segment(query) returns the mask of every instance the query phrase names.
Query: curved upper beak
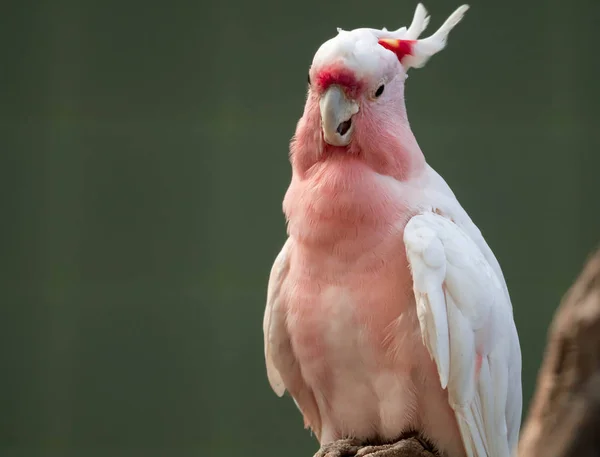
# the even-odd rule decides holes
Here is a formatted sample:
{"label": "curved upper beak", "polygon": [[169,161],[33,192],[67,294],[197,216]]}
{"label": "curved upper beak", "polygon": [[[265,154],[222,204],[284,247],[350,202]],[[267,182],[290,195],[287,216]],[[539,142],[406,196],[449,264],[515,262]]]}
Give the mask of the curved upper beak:
{"label": "curved upper beak", "polygon": [[349,144],[351,140],[354,127],[352,118],[359,110],[359,106],[357,102],[347,98],[342,88],[336,85],[331,85],[321,97],[320,102],[321,123],[324,139],[329,144],[335,146],[345,146]]}

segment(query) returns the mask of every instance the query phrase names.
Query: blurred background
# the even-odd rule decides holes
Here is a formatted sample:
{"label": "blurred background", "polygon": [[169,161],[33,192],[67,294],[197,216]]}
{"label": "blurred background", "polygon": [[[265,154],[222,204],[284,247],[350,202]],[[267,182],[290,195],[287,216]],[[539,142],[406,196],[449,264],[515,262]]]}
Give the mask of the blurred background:
{"label": "blurred background", "polygon": [[[8,457],[111,456],[311,456],[317,447],[290,398],[278,399],[268,385],[264,369],[262,323],[269,270],[286,237],[281,202],[290,178],[288,143],[304,105],[307,70],[318,45],[336,34],[336,27],[397,27],[410,24],[417,1],[391,0],[342,2],[261,0],[202,1],[25,0],[4,2],[0,20],[0,200],[1,204],[0,411],[0,455]],[[579,271],[588,253],[600,241],[597,174],[600,163],[599,69],[596,38],[600,7],[598,0],[474,1],[463,22],[452,32],[447,49],[411,75],[406,90],[409,119],[429,163],[445,177],[494,250],[504,270],[512,297],[523,353],[523,384],[526,412],[545,344],[547,327],[559,300]],[[432,16],[430,28],[434,31],[460,3],[443,0],[428,0],[425,4]]]}

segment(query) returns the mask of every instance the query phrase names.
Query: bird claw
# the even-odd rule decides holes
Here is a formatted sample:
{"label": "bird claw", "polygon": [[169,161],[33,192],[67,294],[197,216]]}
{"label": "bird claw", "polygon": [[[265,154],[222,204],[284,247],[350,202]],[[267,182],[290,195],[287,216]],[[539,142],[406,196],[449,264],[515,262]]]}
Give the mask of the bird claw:
{"label": "bird claw", "polygon": [[416,456],[425,457],[439,454],[432,448],[431,445],[417,436],[414,436],[407,439],[403,439],[395,443],[390,444],[362,447],[355,455],[355,457],[399,457]]}
{"label": "bird claw", "polygon": [[387,456],[387,452],[395,445],[392,444],[385,445],[377,445],[367,446],[362,448],[356,453],[355,457],[363,457],[369,455],[372,457],[376,456],[379,457],[382,452]]}
{"label": "bird claw", "polygon": [[416,434],[411,434],[400,439],[397,443],[376,445],[368,445],[356,439],[343,439],[324,445],[313,457],[402,457],[413,456],[426,457],[439,456],[439,454],[431,444],[425,439]]}
{"label": "bird claw", "polygon": [[359,440],[353,439],[343,439],[332,442],[321,447],[314,457],[354,457],[359,450],[363,448],[363,444]]}

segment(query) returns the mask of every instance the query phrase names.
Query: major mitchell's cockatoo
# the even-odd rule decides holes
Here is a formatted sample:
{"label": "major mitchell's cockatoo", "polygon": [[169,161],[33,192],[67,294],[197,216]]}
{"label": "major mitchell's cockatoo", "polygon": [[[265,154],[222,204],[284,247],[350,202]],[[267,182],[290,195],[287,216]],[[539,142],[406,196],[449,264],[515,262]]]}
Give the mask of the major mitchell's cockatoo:
{"label": "major mitchell's cockatoo", "polygon": [[[392,443],[408,432],[417,432],[422,440],[447,457],[508,457],[516,447],[522,412],[521,353],[509,295],[501,268],[489,247],[444,180],[426,162],[407,120],[404,98],[404,86],[408,68],[423,66],[430,57],[444,48],[449,32],[461,19],[469,6],[460,6],[432,36],[418,40],[429,20],[425,8],[418,4],[411,26],[392,31],[362,28],[349,31],[341,30],[319,48],[310,67],[308,97],[291,145],[292,178],[283,203],[289,236],[271,269],[263,327],[267,373],[272,388],[280,397],[287,388],[321,445],[321,455],[342,455],[358,442]],[[368,455],[369,447],[358,452]]]}

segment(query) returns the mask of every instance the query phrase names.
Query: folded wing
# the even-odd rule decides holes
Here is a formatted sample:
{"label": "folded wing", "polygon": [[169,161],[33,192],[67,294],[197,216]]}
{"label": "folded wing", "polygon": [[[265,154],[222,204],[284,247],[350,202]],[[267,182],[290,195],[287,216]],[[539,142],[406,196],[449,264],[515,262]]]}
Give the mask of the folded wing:
{"label": "folded wing", "polygon": [[413,217],[406,226],[404,236],[408,260],[412,272],[414,293],[423,341],[437,366],[442,387],[447,388],[449,402],[455,414],[468,457],[509,457],[516,445],[521,418],[522,398],[520,378],[521,362],[519,343],[512,312],[512,307],[503,284],[478,247],[464,231],[450,220],[436,213],[430,212]]}

